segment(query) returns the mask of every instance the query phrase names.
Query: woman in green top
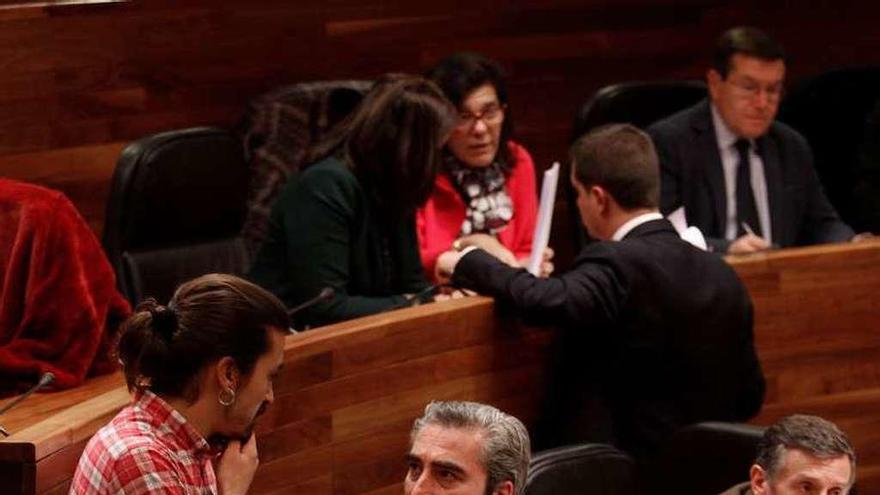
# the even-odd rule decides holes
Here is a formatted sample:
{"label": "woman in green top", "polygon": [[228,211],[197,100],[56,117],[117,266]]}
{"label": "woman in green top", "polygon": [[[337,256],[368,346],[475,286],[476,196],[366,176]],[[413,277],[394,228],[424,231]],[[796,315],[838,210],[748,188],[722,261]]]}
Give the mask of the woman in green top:
{"label": "woman in green top", "polygon": [[340,132],[328,138],[323,159],[291,178],[281,191],[271,213],[268,239],[258,254],[250,274],[253,280],[273,292],[290,307],[313,298],[326,286],[334,289],[334,296],[296,315],[298,325],[316,326],[376,313],[407,304],[409,294],[417,294],[428,286],[422,269],[414,221],[415,210],[430,196],[440,163],[440,152],[455,121],[455,109],[433,83],[419,77],[397,75],[384,78],[371,89]]}

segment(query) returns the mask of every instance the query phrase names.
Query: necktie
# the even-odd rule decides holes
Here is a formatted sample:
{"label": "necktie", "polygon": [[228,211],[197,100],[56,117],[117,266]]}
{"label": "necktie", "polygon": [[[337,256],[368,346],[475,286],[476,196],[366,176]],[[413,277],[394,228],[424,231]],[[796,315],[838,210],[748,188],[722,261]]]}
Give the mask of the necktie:
{"label": "necktie", "polygon": [[763,236],[761,226],[758,217],[753,190],[751,186],[750,163],[749,153],[750,145],[749,141],[744,139],[740,139],[736,141],[735,146],[739,155],[739,164],[737,169],[736,182],[737,230],[739,236],[746,234],[743,223],[747,224],[754,232],[757,236]]}

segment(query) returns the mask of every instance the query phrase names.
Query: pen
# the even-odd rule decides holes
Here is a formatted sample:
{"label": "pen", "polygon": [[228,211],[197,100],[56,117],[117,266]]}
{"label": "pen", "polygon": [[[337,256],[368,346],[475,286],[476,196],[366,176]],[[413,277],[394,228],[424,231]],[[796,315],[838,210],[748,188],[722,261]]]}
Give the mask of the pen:
{"label": "pen", "polygon": [[[756,236],[755,232],[753,230],[746,222],[741,222],[741,226],[746,233],[750,235]],[[771,249],[779,249],[780,247],[779,245],[775,243],[771,243],[768,248]]]}

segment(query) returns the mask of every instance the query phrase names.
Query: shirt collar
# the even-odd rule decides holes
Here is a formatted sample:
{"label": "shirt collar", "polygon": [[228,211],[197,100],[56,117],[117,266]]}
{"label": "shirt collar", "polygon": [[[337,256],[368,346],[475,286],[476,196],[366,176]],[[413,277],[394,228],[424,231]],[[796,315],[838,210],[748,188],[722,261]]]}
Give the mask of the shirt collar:
{"label": "shirt collar", "polygon": [[205,439],[201,434],[186,418],[163,399],[149,390],[142,390],[136,393],[134,407],[142,410],[150,419],[151,426],[168,431],[187,450],[197,457],[211,457],[211,448]]}
{"label": "shirt collar", "polygon": [[654,212],[645,213],[632,218],[619,227],[612,236],[611,240],[616,241],[622,240],[627,234],[640,225],[650,221],[662,219],[664,217],[658,212],[654,211]]}
{"label": "shirt collar", "polygon": [[718,147],[723,150],[731,147],[740,138],[731,130],[722,117],[714,104],[710,104],[713,123],[717,139]]}

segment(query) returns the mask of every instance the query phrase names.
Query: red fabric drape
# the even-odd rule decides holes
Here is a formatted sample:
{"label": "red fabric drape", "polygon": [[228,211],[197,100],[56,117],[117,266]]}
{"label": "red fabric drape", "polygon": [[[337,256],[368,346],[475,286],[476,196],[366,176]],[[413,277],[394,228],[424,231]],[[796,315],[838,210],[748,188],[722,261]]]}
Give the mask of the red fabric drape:
{"label": "red fabric drape", "polygon": [[79,385],[87,375],[106,373],[117,368],[111,353],[119,323],[132,312],[127,302],[116,289],[114,273],[97,239],[69,200],[61,193],[40,187],[0,178],[0,314],[0,395],[17,392],[35,383],[41,373],[49,371],[55,374],[54,388],[67,388]]}

